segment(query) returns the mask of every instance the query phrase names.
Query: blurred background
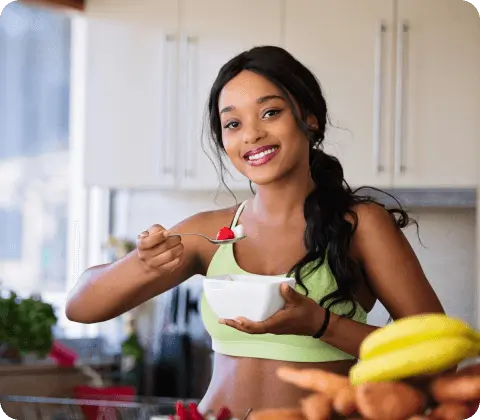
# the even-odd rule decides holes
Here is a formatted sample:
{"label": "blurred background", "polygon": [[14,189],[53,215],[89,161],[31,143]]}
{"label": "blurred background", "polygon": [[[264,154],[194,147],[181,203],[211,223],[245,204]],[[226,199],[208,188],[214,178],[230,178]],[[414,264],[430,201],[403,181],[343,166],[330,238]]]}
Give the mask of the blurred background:
{"label": "blurred background", "polygon": [[[282,45],[315,72],[325,92],[333,124],[327,132],[326,151],[339,157],[344,166],[346,179],[352,187],[368,185],[392,192],[419,222],[421,243],[413,226],[405,231],[428,277],[448,313],[480,328],[480,271],[478,267],[480,232],[477,216],[480,157],[480,19],[477,10],[464,0],[243,0],[89,0],[12,2],[0,16],[0,286],[4,306],[10,292],[52,305],[57,320],[52,325],[53,340],[75,352],[77,359],[101,372],[109,383],[127,383],[121,365],[128,339],[135,337],[143,353],[135,386],[141,395],[201,398],[210,378],[210,342],[200,320],[198,301],[201,291],[201,279],[193,278],[177,289],[146,303],[125,316],[102,324],[80,325],[66,320],[63,307],[68,291],[86,267],[110,261],[128,252],[138,233],[156,222],[168,227],[198,211],[231,205],[252,195],[247,181],[234,171],[225,180],[234,197],[220,183],[216,170],[203,150],[202,125],[208,91],[221,65],[241,50],[261,44]],[[41,391],[38,386],[0,387],[0,393],[67,395],[79,384],[92,382],[72,368],[62,370],[47,357],[23,355],[15,362],[3,354],[0,377],[21,377],[22,383],[55,383]],[[379,303],[370,314],[369,323],[384,326],[389,316]]]}

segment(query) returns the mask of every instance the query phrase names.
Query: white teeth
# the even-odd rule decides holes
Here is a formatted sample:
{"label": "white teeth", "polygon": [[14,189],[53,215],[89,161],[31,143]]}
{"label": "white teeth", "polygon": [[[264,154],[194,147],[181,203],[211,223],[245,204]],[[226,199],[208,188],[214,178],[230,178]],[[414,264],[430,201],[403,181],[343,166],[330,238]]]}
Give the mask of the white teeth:
{"label": "white teeth", "polygon": [[250,161],[260,159],[269,154],[274,152],[277,148],[274,147],[265,151],[252,155],[248,156],[248,160]]}

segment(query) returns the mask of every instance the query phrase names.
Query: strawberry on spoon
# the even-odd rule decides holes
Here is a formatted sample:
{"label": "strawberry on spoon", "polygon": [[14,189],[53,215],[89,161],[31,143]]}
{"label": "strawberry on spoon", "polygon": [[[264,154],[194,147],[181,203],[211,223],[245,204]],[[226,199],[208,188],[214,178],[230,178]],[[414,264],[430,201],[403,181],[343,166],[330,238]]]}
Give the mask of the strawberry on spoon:
{"label": "strawberry on spoon", "polygon": [[227,240],[234,239],[235,237],[235,233],[228,227],[222,227],[217,234],[216,239],[219,240]]}
{"label": "strawberry on spoon", "polygon": [[215,239],[209,237],[205,235],[198,233],[172,233],[168,236],[175,236],[194,235],[202,237],[212,243],[216,245],[226,245],[235,243],[245,238],[246,236],[242,225],[237,225],[233,230],[228,227],[221,228],[217,235]]}

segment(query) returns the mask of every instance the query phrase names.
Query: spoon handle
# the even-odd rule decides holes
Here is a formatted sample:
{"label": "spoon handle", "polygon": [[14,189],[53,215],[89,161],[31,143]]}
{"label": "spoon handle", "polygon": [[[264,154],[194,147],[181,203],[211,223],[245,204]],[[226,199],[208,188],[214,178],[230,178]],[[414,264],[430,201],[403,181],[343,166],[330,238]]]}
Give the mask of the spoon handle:
{"label": "spoon handle", "polygon": [[221,240],[219,239],[214,239],[202,234],[198,233],[175,233],[173,234],[168,235],[171,236],[177,236],[190,235],[199,236],[207,240],[211,243],[217,245],[226,245],[233,244],[245,238],[245,236],[228,239]]}

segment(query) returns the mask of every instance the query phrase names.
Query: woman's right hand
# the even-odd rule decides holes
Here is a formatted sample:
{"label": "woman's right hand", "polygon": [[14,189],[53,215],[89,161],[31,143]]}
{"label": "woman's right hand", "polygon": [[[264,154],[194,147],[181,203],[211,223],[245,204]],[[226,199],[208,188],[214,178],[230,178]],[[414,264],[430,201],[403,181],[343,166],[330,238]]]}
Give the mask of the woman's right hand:
{"label": "woman's right hand", "polygon": [[155,224],[146,231],[139,234],[137,240],[137,250],[139,258],[146,266],[148,270],[162,273],[167,272],[171,272],[177,268],[181,263],[184,255],[184,247],[179,236],[175,236],[169,237],[169,232],[162,226]]}

